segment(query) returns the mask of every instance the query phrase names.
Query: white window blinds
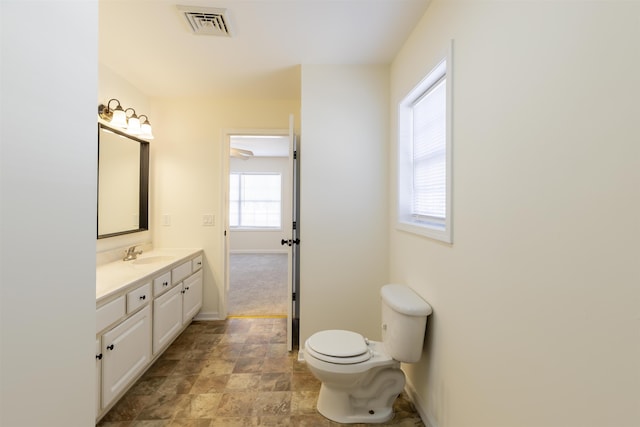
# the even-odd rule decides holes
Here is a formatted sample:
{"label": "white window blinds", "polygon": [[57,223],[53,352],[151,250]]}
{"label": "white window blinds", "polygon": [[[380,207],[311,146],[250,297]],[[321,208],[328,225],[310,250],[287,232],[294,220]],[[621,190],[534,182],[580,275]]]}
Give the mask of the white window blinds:
{"label": "white window blinds", "polygon": [[413,104],[412,112],[413,154],[413,180],[412,215],[420,221],[441,223],[445,221],[446,213],[446,186],[447,182],[446,159],[446,78],[444,77],[436,83]]}
{"label": "white window blinds", "polygon": [[231,173],[230,178],[229,217],[230,227],[263,228],[281,228],[281,200],[282,190],[280,174],[255,174]]}

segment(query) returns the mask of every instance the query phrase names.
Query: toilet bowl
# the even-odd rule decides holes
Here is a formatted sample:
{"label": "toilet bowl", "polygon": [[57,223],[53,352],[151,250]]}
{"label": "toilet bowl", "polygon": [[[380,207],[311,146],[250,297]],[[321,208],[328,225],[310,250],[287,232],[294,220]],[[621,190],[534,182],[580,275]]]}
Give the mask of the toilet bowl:
{"label": "toilet bowl", "polygon": [[[385,353],[380,342],[369,341],[355,332],[340,330],[327,330],[315,334],[306,341],[304,355],[308,368],[322,383],[317,404],[318,411],[327,418],[340,423],[384,423],[393,417],[392,405],[394,400],[404,388],[405,378],[398,362]],[[353,343],[361,344],[357,347],[364,348],[363,353],[348,355],[330,355],[340,351],[332,351],[330,347],[322,347],[317,338],[335,343],[344,342],[345,336],[351,336]]]}
{"label": "toilet bowl", "polygon": [[382,341],[371,341],[356,332],[344,330],[326,330],[315,333],[306,340],[304,348],[304,358],[309,369],[322,383],[317,404],[318,411],[328,419],[341,423],[384,423],[393,417],[393,403],[404,388],[405,376],[400,367],[400,362],[414,363],[420,359],[427,317],[432,311],[431,307],[413,291],[404,285],[386,285],[381,289],[382,303]]}

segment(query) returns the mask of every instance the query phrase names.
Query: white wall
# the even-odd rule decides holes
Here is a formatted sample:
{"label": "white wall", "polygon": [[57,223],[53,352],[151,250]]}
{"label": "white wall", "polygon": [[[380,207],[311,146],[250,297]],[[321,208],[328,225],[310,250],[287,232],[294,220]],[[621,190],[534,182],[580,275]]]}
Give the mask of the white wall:
{"label": "white wall", "polygon": [[[429,319],[425,352],[421,363],[404,367],[418,397],[417,402],[433,427],[590,426],[640,426],[640,315],[640,244],[640,146],[638,139],[640,84],[640,4],[627,2],[451,2],[435,0],[391,67],[391,147],[395,147],[397,102],[436,64],[449,40],[454,38],[453,73],[453,224],[454,244],[446,245],[391,229],[391,280],[409,284],[433,305],[434,313]],[[395,153],[391,159],[391,177],[395,177]]]}
{"label": "white wall", "polygon": [[[289,113],[297,114],[300,109],[300,100],[246,100],[240,99],[228,100],[202,97],[195,99],[152,99],[152,110],[155,139],[151,151],[152,172],[151,180],[154,184],[154,198],[151,209],[156,214],[152,224],[154,245],[160,247],[203,247],[205,254],[203,316],[214,317],[219,316],[224,289],[223,217],[222,213],[223,199],[223,136],[226,129],[288,129]],[[203,214],[214,214],[215,226],[202,226]],[[162,225],[163,214],[171,217],[171,226]]]}
{"label": "white wall", "polygon": [[97,16],[97,1],[2,1],[0,5],[1,33],[1,122],[0,213],[1,217],[0,374],[0,425],[13,427],[26,426],[76,427],[93,425],[95,394],[95,268],[96,166]]}
{"label": "white wall", "polygon": [[303,65],[302,70],[302,109],[300,175],[301,198],[300,215],[300,243],[301,344],[315,331],[334,328],[350,329],[375,339],[380,339],[379,288],[386,283],[388,272],[388,199],[387,195],[388,115],[388,66]]}
{"label": "white wall", "polygon": [[[280,243],[282,239],[289,239],[291,235],[291,229],[292,193],[282,190],[282,227],[277,230],[230,230],[230,248],[233,253],[287,253],[287,249]],[[230,158],[230,172],[249,172],[280,173],[283,190],[292,185],[289,182],[289,159],[285,157],[254,157],[246,160]]]}

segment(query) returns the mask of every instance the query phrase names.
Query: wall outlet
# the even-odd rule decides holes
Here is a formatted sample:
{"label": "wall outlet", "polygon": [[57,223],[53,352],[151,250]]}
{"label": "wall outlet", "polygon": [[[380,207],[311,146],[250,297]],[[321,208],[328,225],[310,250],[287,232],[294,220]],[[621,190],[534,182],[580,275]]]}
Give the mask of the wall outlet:
{"label": "wall outlet", "polygon": [[213,214],[204,214],[202,217],[202,225],[205,226],[214,226],[215,224],[215,218]]}
{"label": "wall outlet", "polygon": [[165,226],[170,226],[171,224],[171,215],[169,214],[163,214],[162,217],[162,225]]}

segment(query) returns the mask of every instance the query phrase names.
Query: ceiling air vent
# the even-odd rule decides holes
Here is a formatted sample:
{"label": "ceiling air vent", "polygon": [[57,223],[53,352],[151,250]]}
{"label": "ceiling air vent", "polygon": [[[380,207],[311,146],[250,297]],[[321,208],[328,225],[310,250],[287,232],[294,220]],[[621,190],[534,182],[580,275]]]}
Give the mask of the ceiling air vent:
{"label": "ceiling air vent", "polygon": [[183,6],[177,6],[179,11],[184,17],[193,33],[199,35],[205,35],[222,36],[231,37],[229,25],[229,21],[227,17],[226,9]]}

